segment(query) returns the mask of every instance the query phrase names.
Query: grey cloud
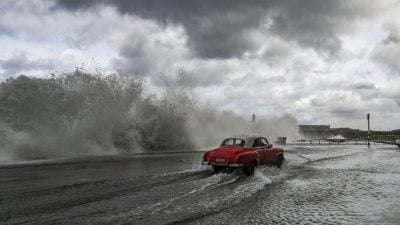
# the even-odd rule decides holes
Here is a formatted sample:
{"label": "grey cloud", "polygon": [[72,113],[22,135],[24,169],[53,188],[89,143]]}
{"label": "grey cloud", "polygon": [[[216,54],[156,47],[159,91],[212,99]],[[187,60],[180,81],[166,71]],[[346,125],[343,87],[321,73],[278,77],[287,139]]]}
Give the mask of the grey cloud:
{"label": "grey cloud", "polygon": [[372,55],[372,57],[375,61],[389,69],[393,74],[399,75],[400,73],[400,61],[397,60],[400,58],[400,45],[388,44],[382,44],[375,49]]}
{"label": "grey cloud", "polygon": [[4,60],[0,60],[0,67],[5,71],[4,74],[6,76],[12,76],[19,75],[20,72],[25,71],[41,69],[52,69],[54,68],[54,64],[52,61],[48,60],[41,59],[35,60],[29,60],[25,53],[23,52],[18,52],[8,59]]}
{"label": "grey cloud", "polygon": [[271,43],[263,53],[262,56],[265,61],[266,62],[271,65],[278,63],[283,59],[287,58],[292,53],[293,49],[293,48],[289,43],[280,41],[281,42],[277,41],[279,42],[275,42]]}
{"label": "grey cloud", "polygon": [[255,0],[251,1],[231,0],[225,0],[215,1],[211,0],[195,1],[188,1],[172,0],[168,1],[146,0],[118,0],[114,1],[102,0],[90,0],[84,1],[72,0],[57,0],[57,7],[72,10],[84,10],[101,4],[115,6],[122,14],[134,14],[144,18],[153,19],[165,24],[170,22],[183,25],[190,39],[188,44],[198,56],[206,58],[221,58],[240,57],[244,52],[253,50],[260,46],[250,39],[248,33],[252,29],[261,30],[268,19],[272,21],[272,26],[264,29],[265,35],[276,35],[285,39],[296,42],[306,47],[314,48],[319,52],[329,55],[335,54],[341,47],[341,40],[336,36],[348,26],[354,18],[368,14],[367,4],[357,4],[347,1],[322,1],[318,0],[298,1],[285,0],[281,1],[267,1]]}
{"label": "grey cloud", "polygon": [[287,79],[285,77],[281,76],[273,76],[269,78],[265,81],[272,82],[283,83],[287,81]]}
{"label": "grey cloud", "polygon": [[152,29],[148,30],[146,25],[142,24],[143,29],[135,29],[132,31],[127,31],[126,37],[122,41],[118,50],[119,52],[119,57],[110,59],[114,69],[122,73],[133,73],[142,77],[147,76],[154,77],[160,75],[160,73],[168,73],[173,64],[177,64],[183,60],[181,59],[186,59],[186,54],[185,49],[175,48],[175,45],[167,45],[162,41],[160,41],[158,37],[163,35],[162,30]]}
{"label": "grey cloud", "polygon": [[13,37],[17,37],[16,36],[12,29],[8,28],[9,27],[4,27],[0,25],[0,34],[9,36]]}
{"label": "grey cloud", "polygon": [[390,26],[389,31],[389,35],[379,44],[376,47],[372,53],[372,59],[379,63],[380,64],[385,66],[393,73],[397,75],[400,75],[400,61],[398,60],[400,57],[400,35],[396,28],[392,26]]}
{"label": "grey cloud", "polygon": [[357,83],[350,85],[349,89],[363,90],[367,90],[376,89],[375,84],[366,82],[362,82],[364,83]]}
{"label": "grey cloud", "polygon": [[136,39],[134,42],[126,43],[122,46],[119,53],[122,58],[115,58],[111,60],[112,63],[117,70],[120,69],[124,70],[119,72],[136,73],[134,74],[141,75],[148,74],[151,70],[152,66],[153,68],[157,62],[153,62],[146,52],[144,48],[143,44],[141,40]]}
{"label": "grey cloud", "polygon": [[[272,27],[272,31],[280,36],[284,37],[285,39],[294,40],[303,45],[307,47],[312,47],[319,51],[327,52],[330,55],[334,55],[337,51],[341,49],[341,42],[339,38],[335,36],[336,31],[331,28],[317,28],[319,22],[309,21],[312,23],[318,23],[314,25],[309,25],[299,26],[298,21],[292,21],[291,14],[286,15],[284,14],[280,14],[273,20],[275,21]],[[303,31],[306,30],[306,32]]]}
{"label": "grey cloud", "polygon": [[165,24],[169,22],[177,23],[183,25],[190,39],[189,45],[197,55],[207,58],[228,58],[232,56],[240,55],[245,51],[255,47],[248,38],[246,34],[247,30],[259,26],[260,21],[265,14],[265,9],[257,7],[260,5],[269,5],[269,1],[255,1],[256,5],[246,4],[241,1],[213,1],[209,0],[203,1],[181,1],[177,0],[167,1],[146,0],[126,1],[107,1],[103,0],[81,1],[66,1],[60,0],[58,2],[60,6],[73,10],[84,9],[101,4],[114,5],[122,14],[134,14],[149,19],[153,19]]}
{"label": "grey cloud", "polygon": [[[14,38],[20,36],[18,34],[21,30],[21,28],[26,28],[25,24],[32,24],[32,22],[35,18],[30,17],[28,20],[24,18],[25,14],[33,15],[34,16],[38,16],[49,13],[48,9],[49,5],[51,5],[49,1],[24,1],[8,0],[0,1],[0,14],[2,18],[0,20],[0,34],[8,35]],[[28,30],[30,31],[26,31],[28,35],[32,35],[32,30]],[[36,32],[40,33],[43,30],[37,30]],[[47,28],[43,26],[40,28],[44,29]]]}
{"label": "grey cloud", "polygon": [[70,47],[80,49],[84,49],[88,46],[89,46],[98,41],[101,39],[101,35],[97,33],[91,28],[86,25],[79,29],[79,32],[66,36],[65,40]]}
{"label": "grey cloud", "polygon": [[389,31],[389,33],[387,37],[381,42],[384,44],[388,44],[392,43],[396,44],[400,43],[400,33],[396,26],[392,25],[386,24],[385,28]]}
{"label": "grey cloud", "polygon": [[391,33],[390,34],[383,42],[384,44],[395,43],[400,43],[400,39],[398,35]]}
{"label": "grey cloud", "polygon": [[341,42],[338,36],[339,33],[345,32],[355,18],[368,15],[372,12],[371,9],[355,1],[331,1],[310,0],[306,1],[283,1],[277,8],[278,13],[273,18],[273,23],[271,29],[274,33],[288,40],[292,40],[306,47],[311,47],[325,54],[332,55],[336,54],[341,48]]}
{"label": "grey cloud", "polygon": [[336,116],[345,117],[349,117],[354,118],[354,115],[360,114],[360,112],[359,111],[355,109],[338,108],[336,109],[332,109],[331,112],[332,114],[336,114]]}

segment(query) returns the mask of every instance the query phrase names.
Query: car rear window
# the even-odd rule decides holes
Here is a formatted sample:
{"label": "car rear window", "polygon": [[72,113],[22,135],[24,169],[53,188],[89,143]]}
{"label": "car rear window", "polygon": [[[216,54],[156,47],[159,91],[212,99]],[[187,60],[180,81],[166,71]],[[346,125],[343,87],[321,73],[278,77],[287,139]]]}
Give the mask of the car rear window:
{"label": "car rear window", "polygon": [[243,139],[233,138],[227,138],[229,139],[225,139],[222,143],[221,146],[234,146],[243,147],[245,145],[245,141]]}

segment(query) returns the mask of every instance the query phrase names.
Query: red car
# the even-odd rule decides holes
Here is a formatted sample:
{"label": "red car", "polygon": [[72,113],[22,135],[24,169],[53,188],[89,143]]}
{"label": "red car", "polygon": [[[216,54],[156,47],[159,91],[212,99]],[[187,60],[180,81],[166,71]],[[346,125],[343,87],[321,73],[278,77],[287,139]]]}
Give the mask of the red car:
{"label": "red car", "polygon": [[284,159],[284,153],[283,149],[274,147],[268,141],[265,137],[254,135],[241,135],[238,136],[226,138],[222,143],[220,147],[214,149],[206,152],[203,157],[202,165],[212,165],[215,172],[217,172],[223,169],[233,170],[235,168],[242,168],[244,173],[247,175],[252,175],[256,166],[267,164],[270,165],[275,165],[279,168],[281,167]]}

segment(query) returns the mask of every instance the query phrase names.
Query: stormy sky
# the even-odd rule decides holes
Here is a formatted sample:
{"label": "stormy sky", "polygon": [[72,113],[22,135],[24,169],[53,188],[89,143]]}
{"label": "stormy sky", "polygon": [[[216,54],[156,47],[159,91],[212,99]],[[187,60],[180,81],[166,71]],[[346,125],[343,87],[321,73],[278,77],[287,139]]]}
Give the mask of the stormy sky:
{"label": "stormy sky", "polygon": [[372,128],[376,130],[400,129],[400,13],[400,1],[390,0],[375,1],[361,0],[326,1],[312,0],[241,1],[237,0],[117,0],[113,1],[103,0],[2,0],[0,4],[0,80],[23,74],[34,76],[44,76],[54,73],[70,72],[83,65],[88,72],[134,74],[146,82],[149,92],[158,92],[162,84],[160,76],[175,78],[179,71],[184,71],[194,77],[196,96],[222,110],[230,110],[242,116],[250,118],[252,113],[264,117],[272,117],[290,113],[302,124],[329,124],[333,127],[349,127],[366,129],[366,114],[371,112]]}

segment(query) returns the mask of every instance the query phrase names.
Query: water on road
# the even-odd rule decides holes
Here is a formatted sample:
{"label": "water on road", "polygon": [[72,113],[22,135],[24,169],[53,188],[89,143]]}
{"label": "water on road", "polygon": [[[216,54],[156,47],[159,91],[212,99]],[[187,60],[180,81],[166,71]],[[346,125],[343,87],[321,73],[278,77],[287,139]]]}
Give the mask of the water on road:
{"label": "water on road", "polygon": [[238,170],[230,174],[222,173],[215,174],[207,166],[200,166],[202,153],[183,153],[152,155],[91,158],[63,162],[28,165],[8,166],[0,168],[0,224],[400,224],[400,153],[397,147],[382,145],[372,146],[371,150],[364,146],[338,145],[340,146],[288,146],[285,155],[286,160],[282,169],[266,166],[257,168],[254,176],[248,177]]}

